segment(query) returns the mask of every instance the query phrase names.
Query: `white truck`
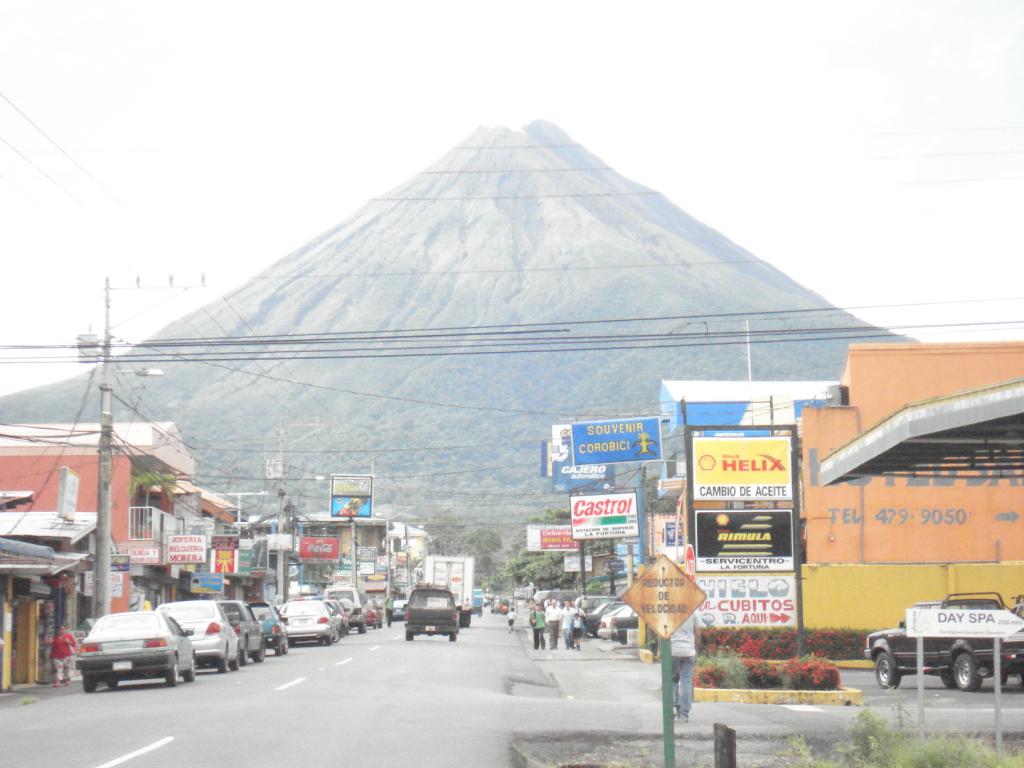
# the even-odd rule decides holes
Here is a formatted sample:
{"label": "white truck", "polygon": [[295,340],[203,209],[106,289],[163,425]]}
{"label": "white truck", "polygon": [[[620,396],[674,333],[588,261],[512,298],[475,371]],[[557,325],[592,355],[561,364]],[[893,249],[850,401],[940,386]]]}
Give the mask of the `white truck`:
{"label": "white truck", "polygon": [[448,589],[453,593],[456,605],[459,609],[459,626],[463,628],[470,626],[473,608],[472,601],[474,586],[474,558],[470,556],[439,556],[429,555],[425,558],[424,569],[424,579],[427,584]]}

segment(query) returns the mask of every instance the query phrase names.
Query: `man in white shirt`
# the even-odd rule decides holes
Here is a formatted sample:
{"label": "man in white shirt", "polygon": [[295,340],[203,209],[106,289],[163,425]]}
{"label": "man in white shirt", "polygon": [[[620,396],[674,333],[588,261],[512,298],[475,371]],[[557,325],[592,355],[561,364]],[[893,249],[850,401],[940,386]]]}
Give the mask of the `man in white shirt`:
{"label": "man in white shirt", "polygon": [[696,622],[696,613],[689,616],[671,636],[672,676],[675,683],[673,687],[673,702],[677,721],[688,722],[693,699],[693,677],[695,664],[700,642],[700,629]]}
{"label": "man in white shirt", "polygon": [[545,621],[549,636],[549,647],[552,649],[557,649],[562,615],[562,609],[560,609],[555,598],[550,598],[545,611]]}

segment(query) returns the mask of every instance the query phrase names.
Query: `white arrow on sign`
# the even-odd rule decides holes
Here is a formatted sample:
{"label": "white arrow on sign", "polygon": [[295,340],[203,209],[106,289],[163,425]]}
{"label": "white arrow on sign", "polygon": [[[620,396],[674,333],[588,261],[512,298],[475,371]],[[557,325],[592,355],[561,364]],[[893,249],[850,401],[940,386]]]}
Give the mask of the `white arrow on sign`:
{"label": "white arrow on sign", "polygon": [[906,613],[906,628],[908,637],[974,637],[1001,638],[1010,636],[1024,629],[1024,619],[1009,611],[1003,610],[967,609],[939,609],[907,608]]}

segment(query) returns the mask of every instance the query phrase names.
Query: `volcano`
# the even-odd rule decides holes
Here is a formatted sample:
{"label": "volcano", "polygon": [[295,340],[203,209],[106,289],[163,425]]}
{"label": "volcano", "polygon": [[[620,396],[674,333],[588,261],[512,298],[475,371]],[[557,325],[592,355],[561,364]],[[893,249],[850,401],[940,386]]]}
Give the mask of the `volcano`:
{"label": "volcano", "polygon": [[[198,459],[197,480],[212,489],[262,488],[267,458],[283,453],[286,490],[301,510],[326,504],[326,486],[313,479],[334,473],[374,473],[376,508],[423,521],[446,509],[469,519],[507,522],[549,507],[564,507],[564,497],[546,492],[539,478],[539,444],[556,421],[656,413],[660,379],[747,379],[747,325],[755,379],[837,379],[852,329],[873,330],[674,205],[660,193],[624,177],[552,124],[536,121],[523,129],[479,128],[406,183],[369,201],[349,218],[262,271],[236,290],[171,324],[125,354],[125,360],[161,367],[167,376],[144,391],[124,391],[115,418],[177,421]],[[82,400],[82,377],[0,398],[0,417],[7,421],[71,421]]]}

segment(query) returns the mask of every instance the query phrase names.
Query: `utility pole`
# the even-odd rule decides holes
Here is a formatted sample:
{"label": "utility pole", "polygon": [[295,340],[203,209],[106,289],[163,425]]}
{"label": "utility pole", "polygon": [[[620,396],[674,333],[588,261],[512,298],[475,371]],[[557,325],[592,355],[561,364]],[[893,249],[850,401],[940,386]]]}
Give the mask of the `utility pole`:
{"label": "utility pole", "polygon": [[412,594],[413,584],[411,578],[411,553],[409,547],[409,542],[408,523],[404,523],[405,552],[406,558],[407,582],[407,597]]}
{"label": "utility pole", "polygon": [[112,413],[112,387],[110,381],[111,334],[110,327],[110,280],[108,276],[105,280],[104,298],[105,306],[104,333],[101,350],[100,419],[97,513],[96,536],[93,583],[93,618],[97,619],[110,613],[111,571],[111,511],[112,443],[113,420]]}

